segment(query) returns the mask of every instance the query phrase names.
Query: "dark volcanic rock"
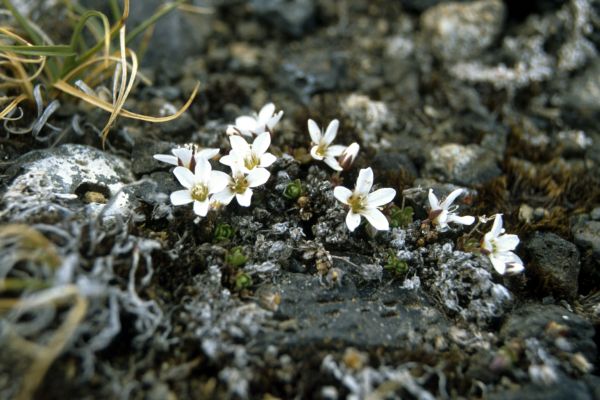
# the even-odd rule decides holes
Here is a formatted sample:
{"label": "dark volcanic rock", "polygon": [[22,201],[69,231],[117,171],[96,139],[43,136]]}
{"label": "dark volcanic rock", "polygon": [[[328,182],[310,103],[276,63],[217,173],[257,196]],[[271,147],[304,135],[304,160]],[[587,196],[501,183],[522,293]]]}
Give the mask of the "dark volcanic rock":
{"label": "dark volcanic rock", "polygon": [[513,389],[489,394],[489,400],[520,400],[524,399],[533,400],[562,400],[566,399],[573,400],[591,400],[595,398],[586,384],[563,376],[558,382],[552,385],[543,385],[531,383],[519,388],[518,390]]}
{"label": "dark volcanic rock", "polygon": [[424,33],[434,52],[438,57],[447,61],[454,61],[472,57],[477,55],[493,43],[500,33],[504,21],[505,7],[501,0],[482,0],[463,4],[459,3],[449,3],[441,4],[429,9],[422,15],[421,24]]}
{"label": "dark volcanic rock", "polygon": [[579,246],[581,253],[581,275],[582,289],[586,289],[597,286],[600,281],[600,221],[587,221],[583,220],[578,222],[573,226],[572,231],[575,243]]}
{"label": "dark volcanic rock", "polygon": [[253,9],[254,13],[266,22],[271,24],[280,30],[295,37],[301,37],[304,33],[315,25],[315,5],[313,0],[251,0],[250,3]]}
{"label": "dark volcanic rock", "polygon": [[447,322],[429,303],[419,290],[404,289],[395,285],[384,285],[379,287],[359,288],[347,276],[343,278],[341,284],[330,287],[321,283],[317,277],[300,274],[289,274],[280,282],[281,304],[275,316],[287,326],[294,326],[287,333],[280,330],[267,331],[263,338],[264,344],[277,343],[285,348],[300,348],[306,346],[321,348],[352,346],[363,349],[371,347],[410,349],[428,337],[444,336],[448,328]]}
{"label": "dark volcanic rock", "polygon": [[471,186],[486,183],[499,176],[501,171],[497,164],[494,153],[477,145],[471,145],[465,146],[453,143],[434,148],[430,151],[429,158],[425,165],[425,173],[433,177],[439,177],[457,184]]}
{"label": "dark volcanic rock", "polygon": [[372,167],[380,173],[389,172],[405,173],[413,177],[418,176],[418,172],[415,166],[411,160],[406,154],[393,151],[381,151],[372,159]]}
{"label": "dark volcanic rock", "polygon": [[579,253],[576,246],[572,243],[552,233],[536,233],[532,239],[526,244],[527,254],[531,257],[527,265],[527,270],[531,272],[542,287],[545,293],[549,293],[561,297],[565,297],[572,299],[576,297],[578,289],[578,279],[580,266],[579,259]]}
{"label": "dark volcanic rock", "polygon": [[572,353],[581,352],[587,359],[591,360],[595,358],[597,349],[594,339],[595,330],[591,323],[579,316],[559,306],[553,305],[530,304],[522,307],[514,312],[508,319],[501,329],[500,336],[507,341],[517,338],[524,340],[530,338],[536,338],[553,348],[557,347],[557,338],[565,339]]}
{"label": "dark volcanic rock", "polygon": [[346,75],[347,57],[343,52],[335,49],[316,48],[302,51],[298,50],[286,56],[280,66],[278,83],[285,89],[290,91],[294,94],[302,101],[308,103],[310,96],[317,93],[329,91],[340,88],[343,84]]}

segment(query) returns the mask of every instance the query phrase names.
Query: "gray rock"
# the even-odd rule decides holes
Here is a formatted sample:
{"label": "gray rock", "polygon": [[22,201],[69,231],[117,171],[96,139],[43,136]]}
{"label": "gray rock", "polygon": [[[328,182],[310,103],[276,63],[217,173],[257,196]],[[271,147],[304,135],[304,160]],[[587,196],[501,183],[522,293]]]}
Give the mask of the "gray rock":
{"label": "gray rock", "polygon": [[372,168],[377,171],[379,175],[385,172],[395,172],[405,174],[413,178],[418,176],[418,172],[414,164],[406,154],[393,151],[379,151],[372,161]]}
{"label": "gray rock", "polygon": [[505,16],[505,6],[501,0],[483,0],[466,3],[447,3],[441,4],[427,10],[421,17],[421,25],[424,36],[430,44],[435,55],[444,60],[452,62],[473,57],[479,54],[493,43],[500,34]]}
{"label": "gray rock", "polygon": [[587,249],[591,249],[595,256],[600,256],[600,221],[582,221],[574,226],[573,231],[574,239],[576,244]]}
{"label": "gray rock", "polygon": [[595,207],[590,213],[590,218],[595,221],[599,221],[600,219],[600,207]]}
{"label": "gray rock", "polygon": [[167,169],[172,166],[154,159],[153,156],[157,154],[163,154],[172,155],[171,150],[179,146],[175,144],[167,142],[141,139],[136,141],[135,145],[132,150],[131,158],[132,160],[131,164],[133,173],[137,175],[147,174],[160,169]]}
{"label": "gray rock", "polygon": [[296,95],[303,102],[308,103],[313,94],[330,91],[342,87],[346,76],[347,62],[347,56],[342,52],[335,49],[316,48],[295,52],[286,57],[280,66],[278,76],[278,81],[281,86]]}
{"label": "gray rock", "polygon": [[600,278],[600,221],[580,220],[573,225],[572,232],[575,244],[580,247],[581,255],[581,275],[582,289],[588,289],[592,281],[597,283]]}
{"label": "gray rock", "polygon": [[501,175],[501,171],[497,164],[494,153],[477,145],[462,145],[453,143],[434,148],[429,152],[429,157],[425,165],[425,174],[434,177],[460,184],[469,186],[483,184]]}
{"label": "gray rock", "polygon": [[251,0],[250,3],[253,9],[254,13],[266,22],[271,24],[280,30],[295,37],[300,37],[315,25],[315,7],[314,0]]}
{"label": "gray rock", "polygon": [[579,112],[583,112],[592,113],[600,110],[600,62],[596,61],[584,71],[585,72],[571,82],[569,89],[565,96],[566,104]]}
{"label": "gray rock", "polygon": [[442,246],[435,244],[430,248],[427,257],[432,267],[423,271],[429,277],[424,280],[434,298],[439,299],[441,307],[451,316],[460,316],[463,320],[476,323],[480,326],[484,326],[502,316],[513,303],[512,294],[503,286],[493,282],[491,272],[481,264],[481,258],[475,257],[471,254],[453,250],[451,243],[447,243]]}
{"label": "gray rock", "polygon": [[329,348],[333,346],[354,346],[360,349],[382,346],[389,350],[398,348],[409,349],[431,337],[443,336],[448,330],[447,322],[428,302],[419,290],[410,290],[401,288],[397,285],[386,285],[366,290],[357,288],[349,275],[345,275],[339,285],[327,286],[320,282],[317,277],[301,274],[288,274],[277,284],[281,297],[281,303],[275,316],[287,330],[283,328],[266,329],[260,340],[261,345],[267,346],[275,342],[286,351],[308,347],[314,348]]}
{"label": "gray rock", "polygon": [[572,379],[563,376],[557,383],[550,385],[545,385],[530,383],[516,389],[508,389],[494,393],[489,393],[487,397],[491,400],[519,400],[523,399],[534,400],[562,400],[566,399],[573,400],[590,400],[594,399],[588,387],[583,382]]}
{"label": "gray rock", "polygon": [[[178,65],[191,55],[198,55],[202,53],[206,45],[206,40],[211,31],[212,26],[210,22],[215,13],[200,14],[202,13],[183,12],[176,9],[162,17],[156,22],[150,43],[143,59],[143,64],[153,68],[162,64],[168,66]],[[129,17],[127,21],[128,32],[153,15],[158,9],[164,5],[164,0],[146,0],[142,2],[131,2]],[[84,0],[83,5],[91,9],[100,10],[110,15],[106,0]],[[195,2],[198,7],[207,3]],[[137,43],[134,43],[133,48],[137,48]],[[167,71],[173,68],[166,68]]]}
{"label": "gray rock", "polygon": [[[506,342],[518,338],[524,340],[530,338],[536,338],[547,345],[552,349],[558,350],[556,339],[565,338],[570,344],[572,353],[580,352],[585,355],[587,359],[594,360],[597,350],[594,340],[595,329],[590,322],[575,314],[559,306],[553,305],[530,304],[522,307],[511,314],[501,329],[500,335]],[[556,328],[551,328],[552,324]]]}
{"label": "gray rock", "polygon": [[576,246],[572,243],[552,233],[543,233],[537,232],[526,244],[527,253],[530,258],[527,264],[527,269],[536,279],[545,292],[560,297],[565,297],[569,299],[573,299],[577,296],[578,286],[578,281],[580,266],[579,253]]}
{"label": "gray rock", "polygon": [[400,0],[401,5],[407,10],[411,11],[422,12],[436,5],[442,3],[450,1],[448,0]]}
{"label": "gray rock", "polygon": [[79,199],[89,204],[97,212],[110,202],[111,213],[126,216],[131,212],[133,199],[121,190],[134,179],[128,162],[116,156],[92,147],[70,144],[66,144],[52,149],[32,151],[19,158],[7,172],[11,180],[1,200],[11,212],[11,218],[26,219],[30,214],[45,213],[50,208],[56,208],[62,201]]}

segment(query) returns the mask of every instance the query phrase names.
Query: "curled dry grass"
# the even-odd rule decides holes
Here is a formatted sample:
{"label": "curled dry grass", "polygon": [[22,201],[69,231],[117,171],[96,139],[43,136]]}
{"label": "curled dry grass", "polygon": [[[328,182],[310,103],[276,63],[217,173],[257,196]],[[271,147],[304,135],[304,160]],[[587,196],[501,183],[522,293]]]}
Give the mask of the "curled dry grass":
{"label": "curled dry grass", "polygon": [[[110,115],[102,131],[103,142],[107,137],[110,130],[118,117],[122,117],[156,123],[167,122],[177,118],[187,110],[193,101],[199,89],[199,82],[195,87],[185,104],[172,115],[160,117],[139,114],[125,109],[124,105],[137,81],[143,79],[139,74],[138,55],[126,45],[141,34],[149,30],[158,19],[178,7],[194,12],[207,12],[201,9],[186,7],[183,0],[167,3],[158,9],[154,15],[133,29],[131,33],[126,33],[126,22],[129,15],[129,0],[124,0],[122,13],[116,22],[110,25],[108,17],[102,13],[94,10],[83,11],[78,17],[69,45],[55,45],[47,35],[39,27],[19,13],[9,0],[1,0],[7,9],[1,13],[10,16],[16,21],[18,28],[0,25],[0,90],[12,94],[0,97],[0,104],[5,105],[0,111],[0,120],[19,119],[13,115],[21,103],[26,102],[33,104],[39,103],[35,97],[35,86],[41,84],[50,89],[50,98],[54,99],[61,94],[65,94],[108,112]],[[112,76],[111,100],[107,100],[91,88],[101,86],[108,76]],[[86,27],[98,39],[94,45],[87,47],[83,38],[83,32]],[[116,14],[119,9],[118,2],[111,0],[111,6]],[[117,40],[118,44],[113,51],[112,40]],[[45,114],[38,108],[38,115]]]}

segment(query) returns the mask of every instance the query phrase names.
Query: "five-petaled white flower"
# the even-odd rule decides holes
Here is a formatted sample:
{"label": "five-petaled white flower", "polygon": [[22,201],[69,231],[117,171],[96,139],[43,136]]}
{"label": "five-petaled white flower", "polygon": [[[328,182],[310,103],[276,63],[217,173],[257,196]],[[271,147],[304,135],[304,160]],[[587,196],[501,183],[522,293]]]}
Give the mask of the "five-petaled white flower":
{"label": "five-petaled white flower", "polygon": [[220,160],[221,163],[230,167],[239,169],[246,174],[255,169],[259,168],[263,169],[270,166],[276,161],[276,157],[272,153],[267,153],[271,140],[269,132],[264,132],[257,136],[251,146],[242,136],[233,135],[229,137],[232,148],[229,155],[223,156]]}
{"label": "five-petaled white flower", "polygon": [[252,170],[246,175],[238,168],[234,166],[232,169],[232,175],[228,177],[229,181],[225,189],[213,195],[212,199],[223,205],[228,205],[232,200],[235,197],[239,205],[247,208],[251,202],[251,198],[253,193],[252,188],[260,186],[266,183],[269,178],[270,174],[265,168],[256,168]]}
{"label": "five-petaled white flower", "polygon": [[334,170],[339,171],[343,169],[336,158],[341,155],[346,148],[346,146],[338,145],[331,145],[336,136],[339,125],[339,121],[335,119],[330,122],[324,134],[314,120],[310,119],[308,121],[308,128],[313,146],[310,152],[312,157],[317,160],[323,161]]}
{"label": "five-petaled white flower", "polygon": [[490,231],[485,234],[481,243],[481,252],[488,256],[493,266],[498,273],[502,275],[506,273],[514,274],[524,271],[524,266],[522,260],[512,251],[516,248],[520,241],[517,235],[511,234],[504,234],[502,214],[496,214],[493,225]]}
{"label": "five-petaled white flower", "polygon": [[273,103],[269,103],[262,107],[258,114],[255,113],[251,116],[241,116],[235,119],[235,125],[228,125],[226,132],[229,135],[235,135],[240,134],[246,136],[258,135],[264,132],[268,132],[272,133],[272,131],[283,115],[283,111],[281,110],[277,113],[275,113],[275,106]]}
{"label": "five-petaled white flower", "polygon": [[193,209],[196,214],[203,217],[206,216],[210,207],[210,195],[222,191],[227,185],[229,181],[229,177],[226,173],[219,171],[213,171],[209,161],[205,159],[198,159],[194,174],[187,168],[179,166],[174,169],[174,174],[182,186],[186,188],[185,190],[180,190],[172,193],[170,197],[172,204],[176,206],[193,203]]}
{"label": "five-petaled white flower", "polygon": [[429,189],[428,199],[430,205],[430,209],[428,218],[432,223],[436,225],[439,230],[446,230],[448,227],[448,223],[456,223],[466,225],[471,225],[476,219],[472,216],[458,216],[455,212],[459,206],[450,207],[454,201],[454,200],[464,192],[464,189],[457,189],[452,191],[440,204],[432,189]]}
{"label": "five-petaled white flower", "polygon": [[373,227],[378,230],[389,230],[389,224],[385,215],[377,208],[392,201],[396,194],[395,190],[391,188],[383,188],[370,193],[373,183],[373,170],[370,168],[360,170],[354,191],[352,191],[345,187],[340,186],[334,187],[334,195],[336,199],[350,207],[349,211],[346,218],[346,223],[350,231],[354,231],[359,225],[361,220],[361,216],[364,216]]}
{"label": "five-petaled white flower", "polygon": [[156,160],[177,166],[182,166],[191,170],[194,171],[198,159],[202,158],[207,160],[212,158],[219,154],[220,150],[216,148],[207,148],[196,151],[195,146],[191,149],[183,147],[172,149],[171,151],[173,155],[157,154],[153,156]]}

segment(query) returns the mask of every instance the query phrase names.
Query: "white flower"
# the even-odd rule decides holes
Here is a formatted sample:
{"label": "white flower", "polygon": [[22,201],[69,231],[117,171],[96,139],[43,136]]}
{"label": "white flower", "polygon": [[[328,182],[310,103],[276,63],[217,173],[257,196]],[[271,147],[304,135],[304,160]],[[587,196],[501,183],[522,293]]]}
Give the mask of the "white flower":
{"label": "white flower", "polygon": [[232,200],[235,197],[240,206],[247,207],[250,205],[253,192],[251,188],[254,188],[265,184],[269,178],[270,174],[265,168],[255,168],[246,175],[239,169],[233,166],[232,171],[232,176],[228,176],[229,181],[226,187],[221,191],[213,195],[212,199],[224,205],[228,205]]}
{"label": "white flower", "polygon": [[358,143],[354,142],[343,150],[338,160],[340,165],[344,170],[348,170],[352,165],[358,154],[360,147]]}
{"label": "white flower", "polygon": [[459,216],[454,212],[459,206],[451,207],[451,206],[455,199],[463,193],[465,189],[457,189],[452,191],[440,204],[432,189],[429,189],[428,199],[430,205],[429,220],[438,227],[439,230],[443,230],[447,229],[450,222],[466,225],[471,225],[476,219],[472,216]]}
{"label": "white flower", "polygon": [[226,131],[228,135],[235,135],[240,134],[246,136],[258,135],[264,132],[271,132],[281,118],[283,114],[282,110],[275,114],[275,106],[273,103],[269,103],[262,107],[258,114],[255,113],[251,116],[241,116],[235,119],[235,125],[229,125]]}
{"label": "white flower", "polygon": [[223,172],[217,171],[213,171],[209,162],[205,159],[199,159],[193,173],[187,168],[179,166],[174,169],[174,173],[178,181],[187,189],[173,192],[170,197],[173,205],[177,206],[192,203],[195,214],[203,217],[206,216],[209,209],[211,200],[209,196],[214,193],[222,191],[227,185],[229,181],[229,176]]}
{"label": "white flower", "polygon": [[396,194],[396,190],[389,188],[383,188],[369,193],[373,184],[373,170],[370,168],[360,170],[354,191],[350,191],[347,187],[338,186],[334,188],[334,195],[336,199],[350,207],[349,211],[346,218],[346,223],[350,231],[354,231],[359,225],[361,220],[361,216],[364,216],[373,227],[378,230],[389,230],[389,225],[388,220],[378,208],[392,201]]}
{"label": "white flower", "polygon": [[208,160],[219,154],[220,150],[216,148],[206,148],[196,152],[195,146],[191,149],[182,147],[173,149],[171,151],[173,155],[157,154],[153,156],[156,160],[177,166],[182,166],[191,170],[194,171],[197,162],[200,158]]}
{"label": "white flower", "polygon": [[346,146],[338,145],[331,145],[336,136],[339,125],[339,121],[335,119],[330,122],[324,135],[314,120],[310,119],[308,121],[308,128],[313,146],[310,152],[312,157],[317,160],[323,161],[334,170],[338,171],[342,171],[342,168],[336,158],[341,155],[346,148]]}
{"label": "white flower", "polygon": [[265,168],[270,166],[276,161],[276,157],[272,153],[267,153],[271,140],[269,132],[264,132],[256,137],[251,145],[247,143],[245,139],[240,136],[234,135],[229,137],[232,148],[229,155],[224,156],[219,160],[222,164],[239,169],[244,173],[248,173],[255,168]]}
{"label": "white flower", "polygon": [[502,275],[505,273],[515,274],[524,271],[524,266],[522,260],[516,254],[512,252],[518,245],[520,241],[517,235],[511,234],[504,234],[502,215],[497,213],[492,227],[490,231],[484,235],[481,244],[481,249],[482,253],[488,256],[493,266],[498,273]]}

